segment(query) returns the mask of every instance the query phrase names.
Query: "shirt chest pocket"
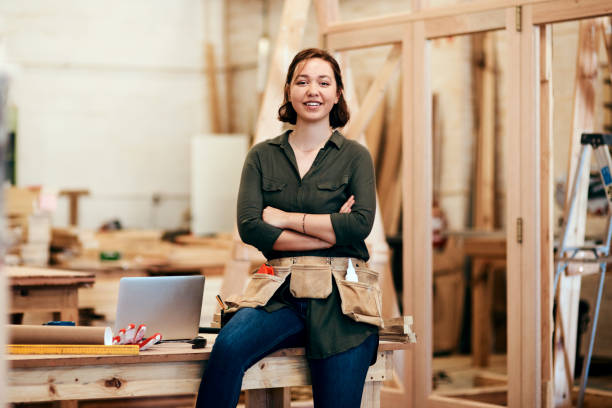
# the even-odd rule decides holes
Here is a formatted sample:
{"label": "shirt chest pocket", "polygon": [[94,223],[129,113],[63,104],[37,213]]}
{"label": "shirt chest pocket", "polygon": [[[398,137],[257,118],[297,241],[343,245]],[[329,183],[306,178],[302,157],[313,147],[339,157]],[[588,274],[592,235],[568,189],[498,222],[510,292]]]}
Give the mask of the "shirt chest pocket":
{"label": "shirt chest pocket", "polygon": [[283,192],[287,189],[287,184],[279,180],[264,176],[262,178],[262,188],[265,205],[270,205],[279,208],[283,207],[278,203],[284,195]]}
{"label": "shirt chest pocket", "polygon": [[321,180],[316,183],[317,198],[321,207],[334,212],[337,212],[342,204],[348,199],[349,194],[348,190],[349,176],[345,174],[344,176],[331,179]]}

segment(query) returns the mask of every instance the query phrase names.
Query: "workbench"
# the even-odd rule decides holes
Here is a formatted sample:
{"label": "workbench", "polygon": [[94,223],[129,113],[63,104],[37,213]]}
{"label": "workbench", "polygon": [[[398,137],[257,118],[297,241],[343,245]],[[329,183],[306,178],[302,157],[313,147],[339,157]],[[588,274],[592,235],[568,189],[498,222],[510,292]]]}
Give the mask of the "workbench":
{"label": "workbench", "polygon": [[[9,368],[7,401],[13,403],[23,402],[66,401],[63,405],[76,407],[79,400],[110,398],[165,396],[193,394],[197,392],[205,364],[210,355],[211,345],[203,349],[192,349],[189,343],[163,343],[154,346],[149,350],[130,356],[92,355],[6,355]],[[309,371],[303,348],[281,349],[259,361],[245,373],[242,389],[246,391],[246,407],[290,407],[290,386],[310,385]],[[368,370],[361,407],[380,407],[380,392],[383,381],[393,378],[393,350],[408,349],[408,344],[381,341],[376,363]]]}
{"label": "workbench", "polygon": [[20,314],[30,312],[55,312],[58,320],[78,321],[78,288],[91,287],[95,281],[95,273],[90,273],[49,269],[12,266],[5,266],[4,270],[7,275],[9,284],[10,314]]}

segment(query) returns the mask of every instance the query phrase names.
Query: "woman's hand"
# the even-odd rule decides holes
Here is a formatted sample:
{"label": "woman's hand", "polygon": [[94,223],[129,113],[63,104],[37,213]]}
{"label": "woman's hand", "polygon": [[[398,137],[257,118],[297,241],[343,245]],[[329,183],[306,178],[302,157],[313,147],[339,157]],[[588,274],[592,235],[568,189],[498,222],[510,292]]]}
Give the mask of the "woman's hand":
{"label": "woman's hand", "polygon": [[354,195],[351,195],[347,200],[342,206],[339,211],[339,213],[350,213],[351,211],[352,206],[354,205],[355,201]]}
{"label": "woman's hand", "polygon": [[285,229],[287,224],[287,217],[288,213],[279,209],[269,206],[268,206],[263,209],[262,216],[263,221],[275,227]]}

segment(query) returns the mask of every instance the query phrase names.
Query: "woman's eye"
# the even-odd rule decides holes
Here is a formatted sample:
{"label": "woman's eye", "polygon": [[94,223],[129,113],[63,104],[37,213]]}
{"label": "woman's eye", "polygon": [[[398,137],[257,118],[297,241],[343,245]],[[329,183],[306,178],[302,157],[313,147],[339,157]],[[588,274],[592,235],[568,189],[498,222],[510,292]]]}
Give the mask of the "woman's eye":
{"label": "woman's eye", "polygon": [[321,82],[321,86],[329,86],[330,85],[329,82]]}
{"label": "woman's eye", "polygon": [[301,81],[297,81],[296,84],[299,85],[305,85],[306,83],[306,81],[302,80]]}

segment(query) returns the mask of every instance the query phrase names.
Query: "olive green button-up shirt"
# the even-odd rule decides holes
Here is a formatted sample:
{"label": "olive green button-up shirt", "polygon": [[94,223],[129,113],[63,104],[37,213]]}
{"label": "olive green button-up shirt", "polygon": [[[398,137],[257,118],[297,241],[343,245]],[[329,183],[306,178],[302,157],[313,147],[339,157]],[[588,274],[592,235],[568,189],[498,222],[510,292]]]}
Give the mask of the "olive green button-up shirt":
{"label": "olive green button-up shirt", "polygon": [[[296,256],[353,257],[368,261],[369,254],[364,241],[373,226],[376,202],[374,170],[370,154],[365,147],[354,141],[346,139],[336,130],[319,152],[308,172],[301,179],[294,153],[288,141],[290,130],[277,137],[260,143],[249,151],[243,169],[238,199],[238,230],[243,241],[256,247],[269,259]],[[306,321],[306,353],[309,358],[324,358],[359,345],[369,336],[378,332],[378,327],[355,321],[342,313],[337,286],[334,281],[332,293],[327,299],[309,299]],[[283,230],[263,222],[262,211],[268,205],[284,211],[317,214],[331,214],[331,221],[336,237],[336,244],[330,248],[310,251],[276,251],[272,247]],[[289,278],[277,291],[264,308],[269,312],[285,307],[293,307],[290,301]],[[350,213],[340,215],[338,211],[351,194],[356,198]],[[372,357],[372,364],[376,359],[376,352]]]}
{"label": "olive green button-up shirt", "polygon": [[[258,248],[267,259],[296,256],[353,257],[368,261],[369,255],[364,240],[370,232],[373,225],[376,204],[374,171],[370,155],[366,148],[355,141],[348,140],[335,130],[324,147],[320,150],[308,172],[300,179],[296,158],[288,141],[289,130],[277,137],[260,143],[253,147],[248,154],[243,169],[238,198],[238,230],[243,241]],[[283,230],[263,222],[262,211],[267,205],[289,212],[316,214],[331,214],[331,221],[336,237],[336,243],[332,248],[310,251],[295,251],[279,252],[271,248]],[[338,212],[350,195],[354,195],[355,201],[350,213],[342,214]]]}

